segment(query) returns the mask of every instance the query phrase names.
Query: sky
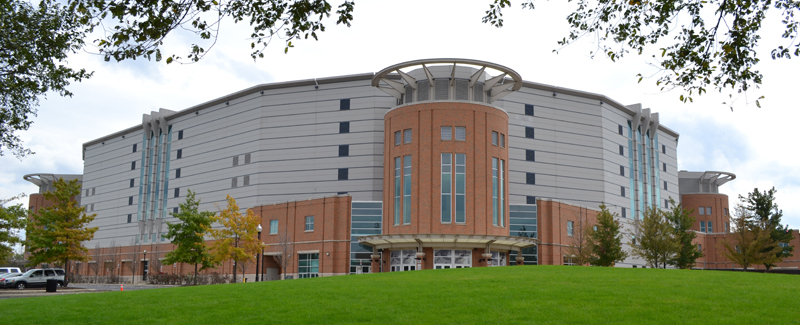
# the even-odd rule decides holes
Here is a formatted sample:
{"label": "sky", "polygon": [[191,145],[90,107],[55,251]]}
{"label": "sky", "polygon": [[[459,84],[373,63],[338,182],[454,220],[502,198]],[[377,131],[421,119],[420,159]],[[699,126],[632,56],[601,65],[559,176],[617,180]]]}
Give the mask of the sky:
{"label": "sky", "polygon": [[[655,73],[649,51],[640,56],[631,54],[614,62],[602,56],[591,58],[589,53],[598,47],[590,36],[562,49],[556,43],[569,33],[566,17],[574,8],[575,2],[536,2],[536,10],[521,10],[517,1],[505,13],[504,27],[496,28],[480,22],[491,0],[461,1],[357,1],[352,27],[335,26],[335,16],[327,20],[326,32],[318,33],[320,39],[295,41],[286,55],[283,40],[275,39],[266,50],[264,58],[254,61],[250,56],[250,29],[247,23],[234,24],[231,20],[223,21],[219,40],[202,61],[192,64],[169,64],[144,60],[105,63],[99,55],[83,52],[70,56],[69,66],[94,71],[93,78],[68,86],[75,96],[66,99],[51,93],[42,101],[30,130],[19,133],[25,145],[36,153],[21,160],[7,152],[0,160],[0,198],[36,193],[38,187],[23,180],[23,175],[33,173],[82,174],[81,147],[83,143],[123,129],[141,124],[141,115],[163,108],[178,111],[258,84],[374,72],[396,63],[425,58],[469,58],[497,63],[515,70],[526,80],[605,95],[625,105],[640,103],[660,115],[661,123],[679,133],[678,169],[694,171],[724,171],[736,174],[736,179],[722,186],[720,192],[728,195],[731,208],[739,196],[755,190],[777,189],[776,202],[784,212],[783,223],[795,229],[800,228],[800,157],[795,143],[798,112],[796,79],[800,72],[800,59],[773,61],[769,56],[770,49],[787,43],[779,37],[781,32],[777,12],[770,12],[761,33],[761,45],[755,49],[761,61],[757,67],[764,75],[762,87],[737,98],[732,111],[728,94],[711,90],[690,103],[679,102],[680,91],[663,92],[655,83],[658,76],[638,81],[637,73],[648,76]],[[184,32],[171,34],[165,41],[164,53],[186,54],[194,38]],[[759,109],[754,102],[759,96],[765,96]]]}

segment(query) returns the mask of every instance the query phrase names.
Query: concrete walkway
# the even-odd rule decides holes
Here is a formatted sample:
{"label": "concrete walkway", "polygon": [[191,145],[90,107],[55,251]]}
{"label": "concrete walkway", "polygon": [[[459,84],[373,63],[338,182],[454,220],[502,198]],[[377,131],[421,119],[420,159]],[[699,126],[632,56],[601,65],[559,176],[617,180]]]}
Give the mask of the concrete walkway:
{"label": "concrete walkway", "polygon": [[[120,291],[120,284],[97,284],[72,283],[68,287],[58,288],[56,293],[46,292],[45,288],[27,288],[23,290],[11,289],[0,289],[0,299],[47,296],[73,294],[86,293],[106,292],[113,291]],[[176,287],[176,285],[141,285],[123,284],[124,291],[131,291],[153,289],[158,289]]]}

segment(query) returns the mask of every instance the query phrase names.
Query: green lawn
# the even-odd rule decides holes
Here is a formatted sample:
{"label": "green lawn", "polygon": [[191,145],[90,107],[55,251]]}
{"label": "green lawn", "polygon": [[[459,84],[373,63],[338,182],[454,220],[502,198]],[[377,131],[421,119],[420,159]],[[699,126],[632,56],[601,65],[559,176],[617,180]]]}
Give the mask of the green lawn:
{"label": "green lawn", "polygon": [[43,324],[64,323],[87,324],[252,324],[333,323],[398,324],[533,323],[597,323],[676,324],[691,323],[714,324],[800,324],[800,276],[789,275],[731,272],[545,266],[434,270],[206,286],[0,300],[0,324]]}

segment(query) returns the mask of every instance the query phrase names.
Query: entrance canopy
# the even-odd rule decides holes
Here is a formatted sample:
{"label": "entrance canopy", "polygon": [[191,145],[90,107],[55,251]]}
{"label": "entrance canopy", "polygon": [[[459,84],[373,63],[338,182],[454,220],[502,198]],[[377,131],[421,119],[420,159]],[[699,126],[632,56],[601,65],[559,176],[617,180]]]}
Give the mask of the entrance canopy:
{"label": "entrance canopy", "polygon": [[482,235],[442,234],[392,234],[388,235],[381,235],[365,236],[359,237],[359,243],[371,246],[375,249],[412,248],[421,247],[448,248],[478,248],[490,246],[491,248],[505,250],[515,251],[534,246],[538,244],[538,240],[532,238],[508,236]]}

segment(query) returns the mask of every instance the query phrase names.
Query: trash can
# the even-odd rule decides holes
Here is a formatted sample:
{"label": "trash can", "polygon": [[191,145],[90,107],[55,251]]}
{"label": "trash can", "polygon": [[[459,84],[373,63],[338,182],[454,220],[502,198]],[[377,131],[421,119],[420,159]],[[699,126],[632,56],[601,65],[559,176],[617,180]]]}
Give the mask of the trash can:
{"label": "trash can", "polygon": [[57,290],[58,284],[58,280],[52,279],[48,279],[46,283],[46,292],[56,292]]}

